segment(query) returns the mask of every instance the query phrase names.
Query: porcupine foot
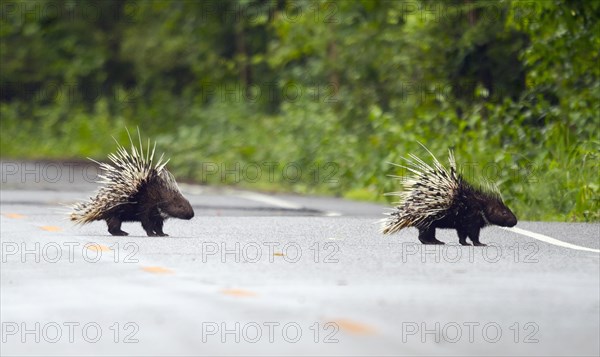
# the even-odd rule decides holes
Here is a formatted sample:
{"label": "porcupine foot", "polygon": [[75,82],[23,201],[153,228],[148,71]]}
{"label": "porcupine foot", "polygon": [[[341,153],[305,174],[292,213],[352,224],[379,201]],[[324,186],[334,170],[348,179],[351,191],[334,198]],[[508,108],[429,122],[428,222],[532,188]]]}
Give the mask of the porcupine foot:
{"label": "porcupine foot", "polygon": [[459,239],[459,243],[464,246],[470,246],[472,245],[467,242],[467,233],[462,231],[457,231],[457,232]]}
{"label": "porcupine foot", "polygon": [[169,235],[163,232],[157,232],[153,230],[146,230],[147,236],[151,237],[162,236],[167,236]]}
{"label": "porcupine foot", "polygon": [[423,230],[419,229],[419,238],[418,236],[419,241],[423,244],[429,244],[442,245],[446,243],[440,241],[435,238],[435,228],[429,228],[431,229]]}
{"label": "porcupine foot", "polygon": [[154,230],[157,236],[168,236],[168,234],[164,233],[162,229],[163,229],[163,223],[165,223],[161,220],[160,220],[155,223],[155,227]]}
{"label": "porcupine foot", "polygon": [[108,230],[110,231],[108,232],[112,234],[110,235],[117,236],[128,236],[128,233],[124,231],[121,230],[115,231]]}
{"label": "porcupine foot", "polygon": [[[169,235],[163,232],[161,231],[163,230],[157,231],[156,230],[153,232],[153,236],[169,236]],[[149,236],[151,235],[149,234],[148,234]]]}
{"label": "porcupine foot", "polygon": [[156,236],[170,236],[162,231],[162,226],[161,228],[155,229],[155,232]]}
{"label": "porcupine foot", "polygon": [[142,225],[148,236],[152,237],[159,236],[168,236],[168,234],[164,233],[162,229],[163,225],[163,221],[154,217],[154,221],[150,218],[142,219],[141,221]]}
{"label": "porcupine foot", "polygon": [[126,232],[121,230],[121,223],[122,223],[118,218],[112,217],[106,220],[108,226],[108,230],[111,235],[118,236],[126,236],[129,234]]}

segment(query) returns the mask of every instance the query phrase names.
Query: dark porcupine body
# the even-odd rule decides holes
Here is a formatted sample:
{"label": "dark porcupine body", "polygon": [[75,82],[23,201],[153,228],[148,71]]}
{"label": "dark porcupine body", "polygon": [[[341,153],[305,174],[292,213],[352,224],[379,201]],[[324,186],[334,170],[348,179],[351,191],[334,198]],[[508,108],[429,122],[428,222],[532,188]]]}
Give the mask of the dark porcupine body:
{"label": "dark porcupine body", "polygon": [[416,227],[419,231],[419,240],[424,244],[445,244],[435,238],[435,228],[456,229],[460,244],[468,245],[467,236],[475,246],[485,245],[479,241],[480,229],[491,224],[506,227],[511,227],[517,224],[517,218],[503,202],[498,190],[476,188],[467,182],[461,175],[456,173],[456,164],[451,150],[449,156],[450,170],[448,170],[432,155],[434,162],[433,166],[428,165],[414,155],[407,159],[407,166],[397,165],[407,169],[415,175],[407,180],[403,186],[403,191],[389,194],[400,196],[401,200],[395,209],[384,222],[382,230],[383,234],[391,234],[407,227]]}
{"label": "dark porcupine body", "polygon": [[113,164],[99,163],[105,174],[100,176],[104,185],[89,202],[77,203],[70,219],[80,224],[103,220],[107,222],[109,234],[120,236],[129,235],[121,229],[121,222],[136,221],[141,223],[148,236],[168,236],[163,231],[164,220],[170,217],[190,220],[194,216],[194,212],[188,200],[183,197],[172,174],[165,167],[166,163],[161,156],[157,163],[153,164],[154,154],[156,143],[151,153],[148,142],[148,149],[145,153],[140,137],[140,145],[139,150],[130,139],[132,145],[130,153],[119,144],[117,153],[108,155]]}
{"label": "dark porcupine body", "polygon": [[170,217],[189,220],[195,215],[190,204],[180,193],[168,189],[164,179],[157,175],[152,176],[154,177],[149,177],[148,181],[140,187],[139,192],[132,196],[128,203],[119,205],[106,212],[99,220],[106,220],[109,232],[113,235],[122,236],[129,234],[121,230],[121,222],[141,222],[143,228],[146,232],[148,236],[169,236],[163,230],[164,221]]}

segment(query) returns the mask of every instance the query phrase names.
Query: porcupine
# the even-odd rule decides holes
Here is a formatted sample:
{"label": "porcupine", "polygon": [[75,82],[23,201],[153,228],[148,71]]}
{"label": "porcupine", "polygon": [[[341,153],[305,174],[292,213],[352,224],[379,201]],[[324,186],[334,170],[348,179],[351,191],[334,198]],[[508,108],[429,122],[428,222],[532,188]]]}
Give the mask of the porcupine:
{"label": "porcupine", "polygon": [[194,215],[194,211],[188,200],[184,198],[173,176],[165,167],[169,160],[163,161],[164,153],[154,164],[154,157],[156,146],[156,141],[150,152],[150,139],[145,151],[138,128],[139,148],[134,144],[129,131],[127,131],[131,145],[130,152],[117,142],[117,152],[109,154],[108,158],[113,163],[102,163],[90,159],[99,165],[104,172],[100,177],[99,183],[104,184],[99,189],[94,197],[90,197],[90,201],[77,203],[73,207],[70,219],[79,224],[84,224],[94,221],[105,220],[108,226],[109,233],[116,236],[124,236],[129,234],[121,230],[121,222],[134,221],[140,221],[148,236],[168,236],[163,231],[163,221],[170,217],[190,220]]}
{"label": "porcupine", "polygon": [[419,231],[418,239],[424,244],[445,244],[435,238],[435,228],[443,228],[456,229],[460,245],[470,245],[465,239],[469,238],[475,246],[486,245],[479,241],[480,229],[491,224],[506,227],[512,227],[516,225],[517,219],[513,213],[504,203],[497,188],[493,187],[484,188],[471,185],[457,172],[455,159],[452,150],[449,150],[449,162],[450,170],[446,169],[426,147],[421,144],[433,159],[433,165],[429,165],[412,153],[406,159],[407,165],[393,164],[411,172],[415,175],[403,181],[403,191],[388,193],[387,195],[399,196],[400,200],[395,208],[384,221],[382,229],[382,234],[391,234],[407,227],[416,227]]}

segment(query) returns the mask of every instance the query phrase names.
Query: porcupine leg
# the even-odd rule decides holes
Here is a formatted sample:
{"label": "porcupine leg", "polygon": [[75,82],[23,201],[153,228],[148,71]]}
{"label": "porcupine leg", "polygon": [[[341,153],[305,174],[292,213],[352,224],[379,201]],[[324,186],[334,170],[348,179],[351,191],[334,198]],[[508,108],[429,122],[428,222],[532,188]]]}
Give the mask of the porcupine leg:
{"label": "porcupine leg", "polygon": [[469,237],[473,243],[474,246],[486,246],[486,244],[480,242],[479,239],[480,229],[474,229],[469,233]]}
{"label": "porcupine leg", "polygon": [[424,229],[419,228],[419,239],[422,244],[444,244],[446,243],[440,241],[435,238],[435,228],[431,227]]}
{"label": "porcupine leg", "polygon": [[155,213],[151,213],[147,216],[141,218],[142,225],[146,232],[148,236],[169,236],[162,231],[164,221],[157,210]]}
{"label": "porcupine leg", "polygon": [[163,232],[163,227],[164,219],[161,215],[158,209],[154,209],[150,211],[149,216],[149,223],[152,230],[155,234],[157,236],[169,236]]}
{"label": "porcupine leg", "polygon": [[140,220],[143,228],[146,232],[148,237],[149,236],[157,236],[154,229],[155,229],[155,224],[153,223],[151,218],[147,216],[140,218]]}
{"label": "porcupine leg", "polygon": [[106,220],[108,226],[108,230],[111,235],[118,236],[126,236],[129,234],[128,233],[121,230],[121,223],[122,223],[120,219],[116,217],[111,217],[107,219]]}
{"label": "porcupine leg", "polygon": [[154,230],[158,236],[168,236],[168,234],[164,233],[163,230],[163,223],[164,223],[162,219],[158,219],[160,220],[155,221],[155,228]]}
{"label": "porcupine leg", "polygon": [[457,230],[457,232],[459,239],[459,243],[464,246],[469,246],[472,245],[468,243],[466,239],[467,239],[467,233],[463,231],[459,230]]}

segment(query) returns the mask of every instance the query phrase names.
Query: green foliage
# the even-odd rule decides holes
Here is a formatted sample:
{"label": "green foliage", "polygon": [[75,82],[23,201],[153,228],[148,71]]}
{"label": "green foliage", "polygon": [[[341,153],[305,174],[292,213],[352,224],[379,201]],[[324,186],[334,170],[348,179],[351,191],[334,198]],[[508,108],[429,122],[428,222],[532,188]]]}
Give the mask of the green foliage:
{"label": "green foliage", "polygon": [[269,1],[265,0],[193,1],[123,1],[21,0],[2,2],[0,21],[0,133],[2,157],[25,158],[103,158],[115,148],[111,136],[122,142],[127,140],[124,128],[140,127],[144,136],[157,137],[159,148],[173,157],[169,165],[179,178],[208,184],[235,185],[256,189],[328,194],[385,202],[384,192],[396,190],[399,182],[387,176],[401,173],[387,162],[399,162],[409,153],[428,155],[416,142],[424,143],[438,158],[445,158],[448,148],[453,148],[464,175],[471,181],[491,180],[498,183],[506,201],[522,220],[600,221],[599,149],[600,105],[600,1],[375,1]]}

